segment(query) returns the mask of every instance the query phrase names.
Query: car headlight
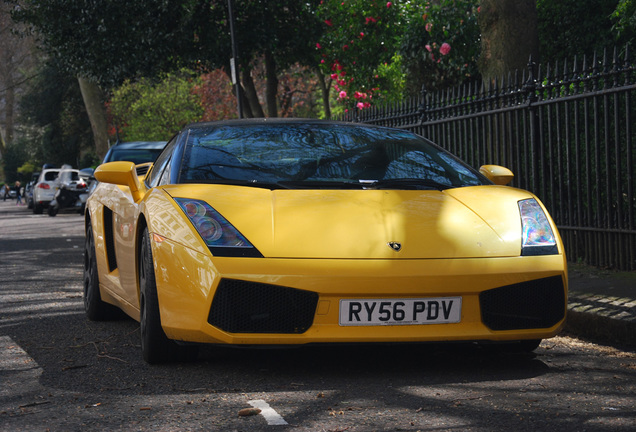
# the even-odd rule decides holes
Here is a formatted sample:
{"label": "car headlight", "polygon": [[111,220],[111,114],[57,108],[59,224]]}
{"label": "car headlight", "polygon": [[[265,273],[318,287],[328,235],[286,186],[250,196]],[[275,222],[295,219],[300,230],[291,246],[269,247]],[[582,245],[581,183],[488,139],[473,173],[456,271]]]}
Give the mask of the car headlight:
{"label": "car headlight", "polygon": [[179,198],[174,199],[187,216],[199,234],[215,256],[238,257],[262,257],[261,253],[234,227],[219,213],[204,201],[191,199]]}
{"label": "car headlight", "polygon": [[534,199],[526,199],[518,202],[520,212],[522,228],[521,256],[542,255],[550,255],[558,253],[555,236],[552,230],[547,217],[539,203]]}

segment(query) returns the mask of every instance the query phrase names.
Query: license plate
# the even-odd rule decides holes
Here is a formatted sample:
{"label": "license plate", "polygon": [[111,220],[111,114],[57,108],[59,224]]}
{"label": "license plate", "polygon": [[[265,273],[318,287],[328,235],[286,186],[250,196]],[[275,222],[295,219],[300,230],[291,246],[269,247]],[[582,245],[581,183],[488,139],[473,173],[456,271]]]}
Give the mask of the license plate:
{"label": "license plate", "polygon": [[415,325],[449,323],[458,323],[461,319],[461,313],[462,297],[446,297],[442,298],[383,299],[340,299],[339,323],[341,326],[402,325]]}

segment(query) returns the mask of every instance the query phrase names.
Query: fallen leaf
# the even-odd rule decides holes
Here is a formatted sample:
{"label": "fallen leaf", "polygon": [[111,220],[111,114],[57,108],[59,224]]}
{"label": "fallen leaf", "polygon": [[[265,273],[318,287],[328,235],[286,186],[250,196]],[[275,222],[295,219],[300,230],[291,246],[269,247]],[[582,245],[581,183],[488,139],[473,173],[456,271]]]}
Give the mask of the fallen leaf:
{"label": "fallen leaf", "polygon": [[261,409],[257,408],[246,408],[239,411],[238,415],[242,417],[250,416],[254,416],[259,414],[261,413]]}

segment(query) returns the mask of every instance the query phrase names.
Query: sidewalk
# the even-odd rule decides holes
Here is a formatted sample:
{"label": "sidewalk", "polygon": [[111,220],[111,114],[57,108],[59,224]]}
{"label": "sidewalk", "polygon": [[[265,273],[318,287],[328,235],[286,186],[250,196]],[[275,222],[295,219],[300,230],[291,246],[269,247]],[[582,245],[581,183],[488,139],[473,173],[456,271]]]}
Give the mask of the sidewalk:
{"label": "sidewalk", "polygon": [[614,343],[636,347],[636,272],[618,272],[593,268],[578,264],[569,264],[569,287],[568,314],[565,330],[570,333],[602,342]]}

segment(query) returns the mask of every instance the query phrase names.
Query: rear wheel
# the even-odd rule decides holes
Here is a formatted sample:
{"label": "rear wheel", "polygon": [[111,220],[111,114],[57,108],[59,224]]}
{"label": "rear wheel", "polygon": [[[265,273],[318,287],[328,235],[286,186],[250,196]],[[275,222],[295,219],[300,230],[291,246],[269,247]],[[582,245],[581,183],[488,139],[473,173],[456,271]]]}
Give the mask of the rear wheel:
{"label": "rear wheel", "polygon": [[152,364],[178,360],[194,360],[198,353],[198,346],[182,346],[178,345],[167,337],[161,325],[159,306],[149,232],[147,228],[143,232],[139,258],[140,313],[140,320],[142,355],[146,362]]}
{"label": "rear wheel", "polygon": [[48,209],[47,210],[48,215],[52,217],[56,216],[58,212],[58,208],[57,205],[49,205]]}
{"label": "rear wheel", "polygon": [[92,228],[89,224],[86,234],[84,253],[84,267],[83,290],[83,296],[85,312],[89,320],[98,321],[111,319],[117,316],[118,311],[114,306],[102,301],[99,289],[99,278],[96,260],[95,248]]}

